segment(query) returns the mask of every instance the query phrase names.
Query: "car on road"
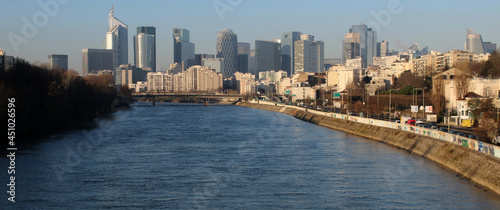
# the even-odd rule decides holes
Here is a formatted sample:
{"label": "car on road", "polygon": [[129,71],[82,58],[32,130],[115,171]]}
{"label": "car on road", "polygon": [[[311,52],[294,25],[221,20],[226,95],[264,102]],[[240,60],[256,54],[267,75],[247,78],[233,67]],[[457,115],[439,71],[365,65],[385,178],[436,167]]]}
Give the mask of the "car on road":
{"label": "car on road", "polygon": [[464,133],[460,132],[457,133],[459,136],[466,137],[466,135]]}
{"label": "car on road", "polygon": [[448,132],[448,129],[443,127],[438,129],[440,130],[438,131],[447,132]]}
{"label": "car on road", "polygon": [[466,137],[472,139],[476,139],[476,136],[472,134],[470,134]]}
{"label": "car on road", "polygon": [[452,134],[458,135],[459,132],[452,130],[450,130],[449,133]]}

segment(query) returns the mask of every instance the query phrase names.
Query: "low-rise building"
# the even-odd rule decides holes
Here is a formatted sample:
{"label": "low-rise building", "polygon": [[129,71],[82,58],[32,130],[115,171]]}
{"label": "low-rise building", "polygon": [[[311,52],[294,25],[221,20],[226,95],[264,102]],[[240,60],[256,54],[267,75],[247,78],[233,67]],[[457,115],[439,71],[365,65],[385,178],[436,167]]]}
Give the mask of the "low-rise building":
{"label": "low-rise building", "polygon": [[119,86],[122,85],[129,85],[135,83],[139,81],[147,81],[147,74],[152,71],[146,71],[140,68],[138,68],[133,65],[128,64],[124,64],[116,68],[115,80],[115,84]]}
{"label": "low-rise building", "polygon": [[376,94],[377,90],[381,91],[385,91],[389,89],[391,84],[392,78],[390,77],[374,77],[369,84],[366,84],[365,87],[367,93],[372,96]]}
{"label": "low-rise building", "polygon": [[316,100],[316,91],[312,88],[310,87],[308,83],[295,83],[290,90],[290,93],[292,97],[292,101],[305,100],[307,99],[312,100]]}
{"label": "low-rise building", "polygon": [[237,88],[239,92],[239,94],[244,95],[252,95],[256,93],[256,85],[255,76],[250,73],[246,73],[236,72],[234,75],[233,79],[233,83]]}
{"label": "low-rise building", "polygon": [[267,80],[271,82],[276,82],[283,78],[286,78],[287,76],[287,72],[282,70],[276,71],[272,70],[270,71],[265,71],[259,72],[259,80]]}

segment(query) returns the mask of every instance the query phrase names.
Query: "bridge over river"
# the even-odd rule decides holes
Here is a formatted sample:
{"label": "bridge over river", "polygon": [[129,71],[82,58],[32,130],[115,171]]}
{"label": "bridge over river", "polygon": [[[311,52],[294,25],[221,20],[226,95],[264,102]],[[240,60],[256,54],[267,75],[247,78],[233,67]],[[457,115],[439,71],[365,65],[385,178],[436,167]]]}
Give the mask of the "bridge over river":
{"label": "bridge over river", "polygon": [[154,102],[152,103],[159,102],[180,102],[201,103],[235,103],[243,99],[245,95],[233,94],[220,94],[198,93],[133,93],[131,98],[135,101]]}

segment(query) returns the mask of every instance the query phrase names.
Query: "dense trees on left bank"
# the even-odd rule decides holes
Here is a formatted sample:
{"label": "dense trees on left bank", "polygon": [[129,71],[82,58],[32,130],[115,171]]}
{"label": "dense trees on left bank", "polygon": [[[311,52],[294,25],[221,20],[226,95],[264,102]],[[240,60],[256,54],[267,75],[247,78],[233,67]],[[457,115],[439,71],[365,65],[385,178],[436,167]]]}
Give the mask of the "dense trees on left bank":
{"label": "dense trees on left bank", "polygon": [[59,69],[49,69],[33,65],[19,58],[12,68],[6,71],[0,69],[0,112],[1,128],[6,131],[7,125],[7,107],[9,98],[15,98],[16,143],[21,144],[29,139],[33,136],[46,133],[57,130],[64,129],[90,121],[100,115],[112,112],[113,107],[113,103],[117,97],[117,93],[114,87],[113,78],[111,75],[80,77],[76,72]]}

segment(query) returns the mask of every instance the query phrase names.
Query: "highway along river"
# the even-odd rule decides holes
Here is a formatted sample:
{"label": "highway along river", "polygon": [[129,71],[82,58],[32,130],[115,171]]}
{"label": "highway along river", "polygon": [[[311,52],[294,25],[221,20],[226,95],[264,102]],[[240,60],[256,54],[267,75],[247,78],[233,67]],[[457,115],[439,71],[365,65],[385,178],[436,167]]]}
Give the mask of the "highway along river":
{"label": "highway along river", "polygon": [[[187,208],[216,209],[226,208],[253,209],[288,208],[296,209],[339,208],[437,208],[500,209],[500,199],[437,165],[425,159],[377,142],[325,128],[296,119],[288,115],[262,110],[233,106],[207,106],[158,103],[154,108],[145,103],[136,103],[132,109],[120,111],[108,117],[96,120],[97,127],[88,130],[59,133],[42,139],[36,144],[18,151],[16,159],[16,204],[9,203],[5,185],[8,180],[6,170],[0,174],[4,184],[2,207],[13,207],[22,209],[75,208],[91,209],[114,208],[138,208],[143,209],[166,208],[183,209]],[[6,169],[9,163],[4,156],[1,160],[1,167]]]}

